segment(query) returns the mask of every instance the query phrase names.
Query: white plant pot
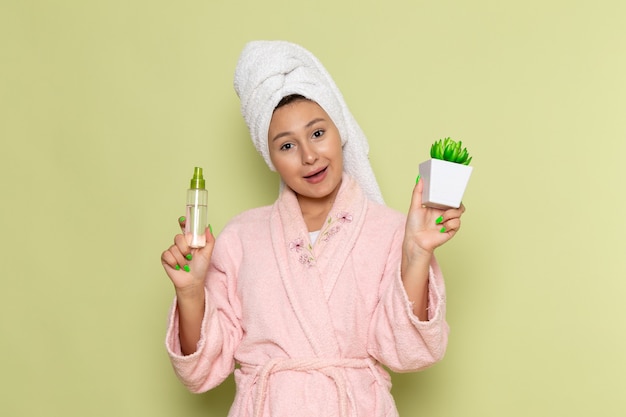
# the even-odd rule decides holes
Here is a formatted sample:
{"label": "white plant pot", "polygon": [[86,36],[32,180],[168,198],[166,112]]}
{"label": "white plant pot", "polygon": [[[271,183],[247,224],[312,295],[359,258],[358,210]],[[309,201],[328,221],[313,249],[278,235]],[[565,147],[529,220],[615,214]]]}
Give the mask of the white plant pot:
{"label": "white plant pot", "polygon": [[430,159],[419,164],[420,181],[424,181],[424,186],[422,196],[422,204],[426,206],[440,209],[457,208],[461,205],[462,198],[470,178],[473,168],[469,166],[437,159]]}

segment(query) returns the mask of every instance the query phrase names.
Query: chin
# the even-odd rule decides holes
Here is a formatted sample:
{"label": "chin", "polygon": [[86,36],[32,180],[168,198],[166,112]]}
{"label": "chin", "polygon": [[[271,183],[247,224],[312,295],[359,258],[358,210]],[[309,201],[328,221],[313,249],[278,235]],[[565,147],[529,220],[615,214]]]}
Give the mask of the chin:
{"label": "chin", "polygon": [[337,184],[337,185],[331,188],[326,188],[323,190],[318,191],[320,192],[313,192],[311,196],[309,197],[314,198],[323,199],[328,197],[334,194],[335,191],[338,190],[340,184]]}

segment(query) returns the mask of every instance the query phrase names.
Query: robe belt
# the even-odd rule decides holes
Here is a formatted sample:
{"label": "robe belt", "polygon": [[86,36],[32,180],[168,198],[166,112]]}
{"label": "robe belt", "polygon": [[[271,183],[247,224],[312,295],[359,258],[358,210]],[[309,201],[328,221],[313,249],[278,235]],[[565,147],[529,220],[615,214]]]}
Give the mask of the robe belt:
{"label": "robe belt", "polygon": [[361,369],[365,369],[369,368],[378,383],[382,384],[377,366],[377,362],[371,358],[336,359],[328,358],[276,358],[269,361],[258,370],[257,390],[255,400],[253,417],[261,417],[267,393],[269,377],[274,373],[282,371],[317,371],[325,375],[333,380],[336,386],[340,405],[340,417],[348,417],[348,393],[346,380],[341,368]]}

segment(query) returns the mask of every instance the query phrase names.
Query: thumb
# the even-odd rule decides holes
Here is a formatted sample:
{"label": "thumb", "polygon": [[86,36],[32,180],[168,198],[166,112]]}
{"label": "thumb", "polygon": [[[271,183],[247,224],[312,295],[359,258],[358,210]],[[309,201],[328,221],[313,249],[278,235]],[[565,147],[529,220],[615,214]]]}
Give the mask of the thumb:
{"label": "thumb", "polygon": [[206,242],[205,246],[199,249],[198,252],[203,256],[208,259],[210,259],[215,242],[215,238],[212,232],[212,228],[210,224],[209,226],[205,228],[205,232]]}
{"label": "thumb", "polygon": [[415,209],[423,207],[422,206],[422,199],[423,185],[423,181],[420,177],[419,174],[416,181],[416,184],[413,189],[411,200],[411,209]]}

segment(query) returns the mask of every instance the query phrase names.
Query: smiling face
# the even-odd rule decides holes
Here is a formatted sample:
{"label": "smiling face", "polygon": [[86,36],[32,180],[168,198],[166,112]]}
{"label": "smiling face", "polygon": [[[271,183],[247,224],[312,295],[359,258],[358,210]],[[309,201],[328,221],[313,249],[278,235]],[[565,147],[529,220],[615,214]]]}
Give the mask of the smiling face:
{"label": "smiling face", "polygon": [[315,102],[305,99],[298,99],[276,109],[271,119],[268,134],[268,142],[271,161],[285,184],[297,194],[301,206],[310,203],[324,203],[333,201],[341,183],[343,171],[343,160],[341,139],[337,128],[326,112]]}

